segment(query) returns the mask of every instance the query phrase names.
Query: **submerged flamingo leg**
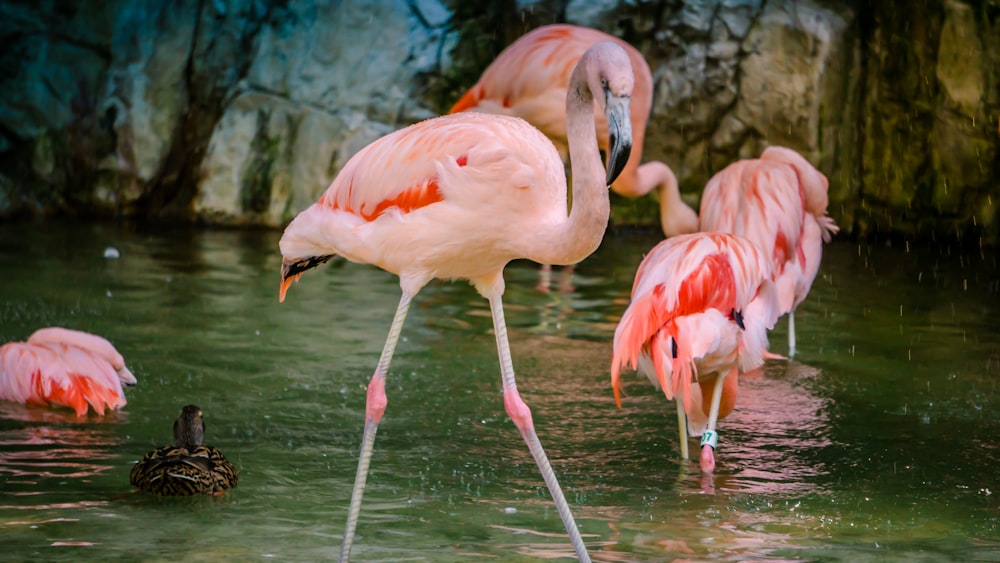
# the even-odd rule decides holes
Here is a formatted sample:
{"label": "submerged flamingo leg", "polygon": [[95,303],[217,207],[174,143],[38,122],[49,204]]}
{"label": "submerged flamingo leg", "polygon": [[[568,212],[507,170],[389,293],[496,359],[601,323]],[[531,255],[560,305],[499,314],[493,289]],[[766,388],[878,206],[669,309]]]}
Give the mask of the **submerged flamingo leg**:
{"label": "submerged flamingo leg", "polygon": [[536,290],[547,293],[551,291],[552,269],[552,265],[544,264],[539,267],[539,278]]}
{"label": "submerged flamingo leg", "polygon": [[793,308],[788,314],[788,357],[791,358],[795,356],[796,350],[796,337],[795,333],[794,310]]}
{"label": "submerged flamingo leg", "polygon": [[676,400],[679,431],[680,435],[680,450],[682,459],[687,460],[689,456],[688,441],[688,435],[686,415],[683,404],[683,402],[679,396]]}
{"label": "submerged flamingo leg", "polygon": [[402,295],[393,320],[378,364],[367,389],[365,424],[355,482],[351,498],[348,516],[339,561],[348,561],[359,515],[361,502],[365,487],[377,428],[387,403],[385,392],[385,378],[409,308],[412,296],[404,291]]}
{"label": "submerged flamingo leg", "polygon": [[721,374],[717,376],[714,383],[712,399],[707,428],[702,437],[702,448],[700,464],[701,468],[704,473],[713,473],[715,466],[714,452],[717,439],[716,427],[720,405],[724,381],[726,377],[736,371],[736,367],[727,374]]}
{"label": "submerged flamingo leg", "polygon": [[519,430],[538,466],[564,524],[580,562],[591,561],[568,504],[555,476],[554,472],[534,429],[530,409],[521,398],[517,389],[510,351],[501,297],[490,297],[490,302],[501,369],[505,410]]}

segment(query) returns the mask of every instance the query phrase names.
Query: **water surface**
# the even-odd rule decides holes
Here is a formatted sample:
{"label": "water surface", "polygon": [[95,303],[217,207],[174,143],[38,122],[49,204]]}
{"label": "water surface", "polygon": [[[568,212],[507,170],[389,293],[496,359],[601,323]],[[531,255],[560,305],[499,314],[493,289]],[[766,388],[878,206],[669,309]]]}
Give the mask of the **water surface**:
{"label": "water surface", "polygon": [[[719,466],[713,479],[702,478],[695,461],[680,461],[674,407],[642,377],[627,372],[622,410],[615,407],[609,385],[610,341],[640,259],[658,240],[653,233],[610,233],[600,250],[567,279],[555,271],[550,294],[539,292],[537,266],[522,261],[507,268],[506,311],[519,386],[595,560],[1000,560],[1000,319],[1000,269],[995,252],[951,246],[876,246],[839,241],[827,247],[819,277],[797,316],[799,355],[792,361],[771,361],[762,373],[742,378],[737,410],[720,424]],[[0,402],[0,551],[10,560],[311,560],[337,557],[363,425],[364,393],[400,294],[396,278],[371,267],[337,263],[307,274],[278,305],[278,232],[144,230],[128,226],[21,223],[0,226],[0,342],[22,339],[41,326],[60,325],[102,334],[115,344],[138,379],[124,410],[103,418]],[[531,560],[572,555],[538,471],[503,408],[489,305],[465,283],[435,283],[415,299],[387,382],[389,406],[380,428],[353,555],[358,560]],[[188,402],[202,406],[208,427],[207,442],[223,450],[240,471],[239,487],[220,498],[160,499],[129,490],[129,467],[147,451],[170,441],[172,420]],[[782,318],[771,337],[774,352],[787,350],[787,326]],[[120,259],[103,258],[107,245],[119,249]]]}

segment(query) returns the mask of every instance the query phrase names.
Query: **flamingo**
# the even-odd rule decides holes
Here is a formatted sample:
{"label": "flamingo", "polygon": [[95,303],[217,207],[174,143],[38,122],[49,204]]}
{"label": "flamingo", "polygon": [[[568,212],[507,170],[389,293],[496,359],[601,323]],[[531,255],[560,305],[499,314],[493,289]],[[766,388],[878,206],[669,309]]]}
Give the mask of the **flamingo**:
{"label": "flamingo", "polygon": [[99,415],[103,415],[106,409],[120,409],[127,403],[122,385],[134,385],[138,381],[125,365],[123,357],[105,338],[89,333],[57,327],[38,329],[24,342],[10,342],[0,347],[0,399],[28,404],[64,406],[74,409],[78,417],[87,415],[88,405]]}
{"label": "flamingo", "polygon": [[644,373],[669,399],[676,399],[682,458],[688,459],[687,435],[701,436],[700,468],[710,475],[715,469],[714,451],[718,443],[717,420],[728,415],[735,408],[739,376],[764,364],[768,333],[778,316],[777,296],[770,275],[770,262],[758,246],[744,237],[723,233],[696,233],[669,238],[658,244],[641,262],[634,281],[630,303],[615,332],[611,376],[616,403],[620,406],[620,370],[627,366]]}
{"label": "flamingo", "polygon": [[[628,55],[614,42],[601,42],[590,47],[575,67],[566,100],[572,175],[572,206],[569,210],[565,170],[556,148],[542,133],[521,118],[481,113],[463,113],[428,119],[378,139],[351,158],[316,204],[299,213],[287,227],[279,243],[283,258],[279,300],[283,300],[290,284],[308,270],[338,255],[354,262],[372,264],[399,276],[402,294],[380,359],[368,386],[362,447],[340,557],[349,558],[377,427],[386,407],[385,377],[413,296],[434,278],[468,280],[490,303],[499,358],[505,409],[530,449],[545,481],[580,561],[590,560],[570,510],[534,428],[530,410],[518,393],[508,340],[501,297],[504,291],[503,269],[510,260],[524,258],[548,264],[574,264],[591,254],[600,244],[608,222],[610,206],[607,186],[619,175],[629,155],[632,137],[628,111],[634,81]],[[603,167],[597,141],[594,113],[595,101],[609,123],[608,171]]]}
{"label": "flamingo", "polygon": [[[635,75],[635,87],[630,115],[633,134],[633,150],[621,174],[611,187],[617,194],[636,199],[656,189],[659,197],[661,228],[667,237],[698,231],[698,216],[681,198],[676,177],[667,165],[658,161],[650,161],[640,165],[645,129],[650,115],[653,96],[653,84],[651,72],[642,54],[635,48],[621,39],[594,29],[565,24],[555,24],[537,28],[518,39],[501,52],[483,73],[478,81],[450,108],[450,113],[473,111],[518,116],[535,125],[553,141],[565,159],[568,145],[567,122],[565,100],[572,70],[588,47],[600,41],[612,41],[627,52]],[[606,122],[598,115],[598,131],[606,131]],[[602,133],[598,135],[602,150],[608,149]]]}
{"label": "flamingo", "polygon": [[822,255],[822,244],[840,229],[826,213],[828,204],[828,179],[798,153],[788,148],[773,146],[764,150],[759,159],[745,159],[731,164],[712,177],[707,184],[702,196],[700,212],[700,230],[728,232],[746,236],[767,252],[772,261],[772,277],[778,293],[781,315],[788,313],[788,356],[793,357],[796,352],[794,310],[806,297],[817,274]]}

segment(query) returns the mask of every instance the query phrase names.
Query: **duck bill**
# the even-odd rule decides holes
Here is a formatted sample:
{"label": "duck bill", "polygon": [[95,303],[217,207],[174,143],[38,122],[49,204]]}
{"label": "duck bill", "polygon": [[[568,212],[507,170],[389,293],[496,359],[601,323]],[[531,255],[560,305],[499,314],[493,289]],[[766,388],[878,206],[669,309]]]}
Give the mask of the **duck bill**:
{"label": "duck bill", "polygon": [[630,156],[632,147],[632,132],[630,116],[630,97],[621,97],[608,93],[607,96],[606,113],[609,137],[607,161],[607,184],[611,186],[623,170]]}

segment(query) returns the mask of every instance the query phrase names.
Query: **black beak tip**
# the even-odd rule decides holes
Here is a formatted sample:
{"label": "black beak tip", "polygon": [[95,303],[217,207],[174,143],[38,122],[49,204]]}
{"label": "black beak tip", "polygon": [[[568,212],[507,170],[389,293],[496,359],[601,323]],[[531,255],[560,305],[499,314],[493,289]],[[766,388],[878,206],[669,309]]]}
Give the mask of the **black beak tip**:
{"label": "black beak tip", "polygon": [[608,164],[607,179],[607,184],[610,186],[617,179],[624,169],[626,164],[629,159],[632,147],[630,143],[621,143],[616,145],[618,139],[612,138],[610,145],[617,148],[611,150]]}

